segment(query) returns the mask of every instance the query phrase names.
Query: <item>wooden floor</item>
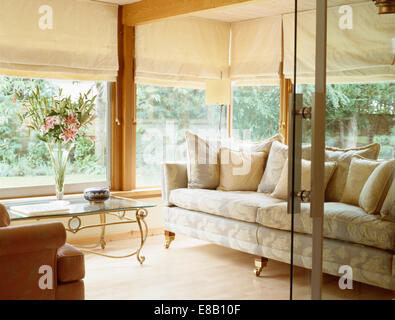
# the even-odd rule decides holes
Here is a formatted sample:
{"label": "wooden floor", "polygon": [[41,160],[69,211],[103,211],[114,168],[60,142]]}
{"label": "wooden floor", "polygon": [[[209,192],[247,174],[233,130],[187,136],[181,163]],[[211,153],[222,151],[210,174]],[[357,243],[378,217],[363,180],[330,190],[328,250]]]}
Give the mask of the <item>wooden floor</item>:
{"label": "wooden floor", "polygon": [[[262,277],[258,278],[252,273],[254,256],[244,253],[194,239],[177,235],[169,250],[163,248],[163,236],[155,236],[149,237],[143,250],[146,260],[142,266],[138,263],[135,257],[123,259],[111,259],[91,254],[86,254],[86,299],[202,299],[206,300],[227,299],[234,299],[238,300],[247,299],[289,299],[289,265],[271,260],[263,272]],[[393,299],[394,293],[390,291],[354,282],[354,290],[340,290],[338,286],[338,278],[324,274],[324,281],[323,299]],[[310,299],[310,271],[300,268],[295,268],[294,299]],[[132,246],[137,246],[137,239],[110,242],[104,252],[112,254],[126,254]]]}

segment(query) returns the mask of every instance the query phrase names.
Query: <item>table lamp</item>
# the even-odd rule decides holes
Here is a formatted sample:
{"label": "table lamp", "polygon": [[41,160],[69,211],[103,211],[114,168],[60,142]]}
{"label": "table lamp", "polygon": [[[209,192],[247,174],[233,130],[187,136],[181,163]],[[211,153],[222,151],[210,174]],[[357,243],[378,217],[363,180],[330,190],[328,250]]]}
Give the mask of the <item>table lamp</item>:
{"label": "table lamp", "polygon": [[216,105],[220,107],[219,131],[219,134],[221,138],[223,108],[230,104],[231,96],[231,82],[227,78],[223,80],[208,80],[206,83],[206,105]]}

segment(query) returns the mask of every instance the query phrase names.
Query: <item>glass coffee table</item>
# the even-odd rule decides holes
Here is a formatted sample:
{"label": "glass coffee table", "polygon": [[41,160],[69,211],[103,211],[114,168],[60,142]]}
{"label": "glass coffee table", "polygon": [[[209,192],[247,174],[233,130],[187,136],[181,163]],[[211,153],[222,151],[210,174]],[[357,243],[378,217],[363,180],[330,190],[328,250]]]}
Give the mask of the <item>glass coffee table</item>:
{"label": "glass coffee table", "polygon": [[[90,202],[80,196],[68,196],[64,198],[64,202],[58,202],[51,199],[39,198],[22,200],[12,200],[3,202],[9,213],[11,221],[55,219],[65,218],[68,219],[66,230],[74,234],[82,230],[92,228],[101,228],[100,240],[98,244],[103,250],[106,246],[105,237],[105,231],[107,226],[125,224],[137,223],[140,234],[140,245],[138,249],[129,254],[120,256],[115,256],[96,251],[81,248],[83,251],[111,258],[126,258],[136,255],[138,261],[142,264],[146,258],[140,255],[148,234],[148,227],[145,219],[148,214],[148,209],[157,206],[154,204],[150,204],[127,198],[112,196],[104,202]],[[97,214],[100,218],[100,223],[84,225],[81,218]],[[26,213],[26,211],[38,211],[42,210],[41,206],[48,208],[47,212]],[[108,222],[106,218],[110,216],[117,217],[119,221]]]}

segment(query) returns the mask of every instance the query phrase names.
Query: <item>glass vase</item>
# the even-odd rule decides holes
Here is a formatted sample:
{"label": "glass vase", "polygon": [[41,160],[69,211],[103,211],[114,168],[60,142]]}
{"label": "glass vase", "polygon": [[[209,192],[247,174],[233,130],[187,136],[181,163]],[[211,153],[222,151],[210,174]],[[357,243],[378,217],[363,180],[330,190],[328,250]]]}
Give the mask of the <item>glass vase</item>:
{"label": "glass vase", "polygon": [[55,182],[56,192],[56,196],[57,200],[63,200],[64,192],[64,186],[65,178],[67,163],[70,152],[73,147],[73,143],[56,142],[51,143],[46,143],[47,147],[49,151],[51,162],[53,169]]}

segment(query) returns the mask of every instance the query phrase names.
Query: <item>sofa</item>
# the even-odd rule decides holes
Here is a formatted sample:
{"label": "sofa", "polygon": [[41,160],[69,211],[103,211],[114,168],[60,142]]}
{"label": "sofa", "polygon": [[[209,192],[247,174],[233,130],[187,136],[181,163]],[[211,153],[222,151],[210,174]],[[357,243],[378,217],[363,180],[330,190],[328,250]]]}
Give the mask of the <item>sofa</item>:
{"label": "sofa", "polygon": [[[189,169],[187,163],[163,163],[162,168],[162,188],[164,224],[167,249],[178,233],[196,238],[258,256],[260,259],[254,268],[258,276],[268,258],[290,264],[291,228],[291,215],[287,213],[287,200],[279,199],[267,193],[254,191],[226,191],[214,189],[196,188],[189,187]],[[323,273],[339,276],[339,268],[343,265],[350,265],[353,271],[353,280],[395,291],[395,222],[390,219],[382,219],[381,215],[367,214],[361,207],[337,201],[327,201],[324,207]],[[301,213],[294,216],[294,264],[311,270],[312,260],[312,220],[310,216],[310,203],[301,203]],[[387,192],[394,192],[393,188]],[[265,170],[269,170],[268,165]]]}
{"label": "sofa", "polygon": [[[6,209],[0,203],[0,300],[83,300],[85,291],[83,279],[85,275],[84,255],[77,249],[66,243],[66,230],[61,222],[43,223],[31,225],[9,226],[10,220]],[[51,285],[45,277],[50,275],[48,265],[52,271],[52,287],[44,290],[38,285],[41,277],[44,285]],[[44,265],[47,269],[39,270]]]}

